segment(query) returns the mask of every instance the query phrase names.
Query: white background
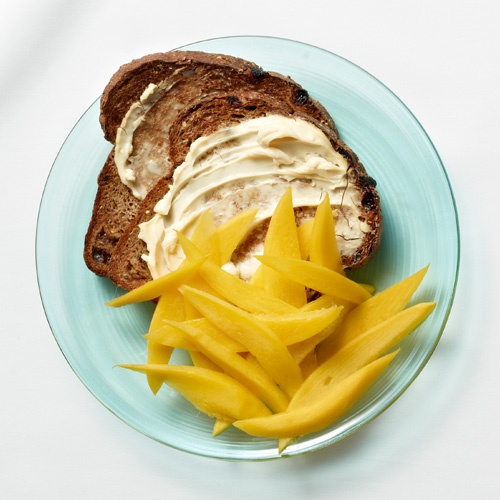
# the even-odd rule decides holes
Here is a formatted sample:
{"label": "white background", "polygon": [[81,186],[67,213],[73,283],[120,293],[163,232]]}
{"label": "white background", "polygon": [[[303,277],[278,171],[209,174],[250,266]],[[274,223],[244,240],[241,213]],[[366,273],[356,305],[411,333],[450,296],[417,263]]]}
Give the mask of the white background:
{"label": "white background", "polygon": [[[0,306],[0,499],[51,499],[265,499],[500,499],[500,358],[498,241],[500,102],[500,9],[497,0],[454,1],[328,0],[306,2],[255,0],[242,4],[225,0],[143,1],[103,0],[18,0],[2,6],[0,22],[0,144],[2,224]],[[104,408],[77,379],[58,348],[45,318],[37,288],[34,247],[37,211],[46,178],[59,149],[74,124],[96,98],[119,65],[140,56],[208,38],[242,34],[279,36],[313,44],[341,55],[375,75],[404,101],[428,132],[444,162],[456,196],[462,231],[461,273],[454,307],[440,345],[421,375],[400,400],[375,421],[352,436],[327,449],[297,458],[261,463],[230,463],[197,457],[164,447],[134,431]]]}

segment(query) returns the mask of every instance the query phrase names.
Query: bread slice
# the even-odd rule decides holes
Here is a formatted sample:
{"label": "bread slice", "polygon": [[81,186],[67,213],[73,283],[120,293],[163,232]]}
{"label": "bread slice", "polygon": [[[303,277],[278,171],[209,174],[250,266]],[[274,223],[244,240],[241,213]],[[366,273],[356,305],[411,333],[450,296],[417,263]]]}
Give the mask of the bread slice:
{"label": "bread slice", "polygon": [[288,103],[274,96],[254,91],[233,91],[231,92],[216,92],[200,98],[196,100],[179,112],[170,129],[169,135],[170,151],[170,161],[174,168],[180,165],[184,160],[192,143],[200,137],[210,135],[222,127],[228,127],[242,121],[273,114],[277,114],[290,117],[297,116],[309,120],[314,120],[311,116],[295,109]]}
{"label": "bread slice", "polygon": [[99,276],[106,276],[110,258],[120,238],[128,225],[136,215],[141,202],[131,195],[129,188],[122,183],[118,174],[114,161],[114,149],[112,149],[98,177],[98,188],[88,229],[85,237],[84,250],[84,259],[89,269]]}
{"label": "bread slice", "polygon": [[[223,127],[228,127],[242,121],[271,114],[279,114],[285,116],[293,116],[297,115],[313,120],[309,115],[295,111],[291,105],[271,95],[250,90],[237,92],[215,92],[197,99],[178,113],[169,130],[170,162],[174,169],[183,162],[192,142],[201,136],[208,135]],[[152,279],[149,270],[142,256],[146,251],[146,245],[139,237],[139,224],[149,219],[157,202],[163,198],[170,185],[170,176],[164,176],[148,194],[140,206],[137,215],[124,231],[123,236],[118,242],[108,267],[107,275],[116,284],[125,289],[132,289]],[[331,130],[332,135],[337,135]]]}
{"label": "bread slice", "polygon": [[[157,173],[149,178],[147,192],[163,177],[171,177],[174,166],[171,161],[169,131],[179,112],[196,100],[216,92],[230,92],[251,91],[276,98],[292,113],[300,113],[311,117],[336,134],[334,122],[324,107],[311,97],[307,91],[288,77],[264,70],[251,62],[231,56],[190,51],[173,51],[145,56],[120,67],[110,80],[104,91],[101,99],[100,122],[106,139],[115,145],[118,129],[131,106],[139,101],[145,90],[151,84],[160,85],[164,89],[160,98],[149,111],[133,135],[133,150],[132,159],[137,166],[146,168],[152,161]],[[114,152],[112,152],[101,172],[91,220],[85,240],[84,258],[88,268],[100,276],[107,276],[110,260],[117,244],[131,220],[136,214],[139,203],[130,190],[122,184],[114,166]]]}
{"label": "bread slice", "polygon": [[[346,268],[358,268],[365,264],[377,249],[380,243],[382,220],[379,196],[375,188],[375,181],[369,176],[357,157],[339,138],[336,132],[320,123],[308,114],[295,112],[290,105],[270,96],[251,91],[229,92],[221,92],[200,98],[180,112],[170,128],[170,147],[171,163],[175,167],[183,162],[191,144],[198,138],[243,121],[258,117],[277,114],[290,117],[299,117],[312,123],[323,131],[336,151],[346,158],[349,165],[348,174],[350,184],[355,186],[360,194],[362,217],[370,229],[356,247],[356,251],[343,255],[343,263]],[[151,275],[142,255],[147,252],[146,244],[139,238],[139,225],[153,217],[155,204],[164,197],[170,187],[170,177],[163,177],[149,193],[141,204],[138,213],[119,241],[109,263],[108,277],[119,286],[125,289],[133,289],[150,280]],[[265,229],[268,221],[264,220],[247,237],[233,255],[237,261],[252,252],[265,236]],[[314,207],[300,207],[295,210],[298,222],[313,218],[315,211]]]}

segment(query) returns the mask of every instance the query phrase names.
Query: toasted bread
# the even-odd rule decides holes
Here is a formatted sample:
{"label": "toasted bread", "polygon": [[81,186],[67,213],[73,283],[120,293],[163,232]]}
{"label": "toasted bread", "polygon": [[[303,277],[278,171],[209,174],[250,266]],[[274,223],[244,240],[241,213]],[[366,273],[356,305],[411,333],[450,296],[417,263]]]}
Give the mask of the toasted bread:
{"label": "toasted bread", "polygon": [[[151,162],[155,165],[155,174],[148,176],[147,194],[162,177],[170,178],[174,167],[171,158],[170,127],[177,118],[179,111],[198,99],[216,92],[229,92],[252,91],[275,98],[288,108],[287,112],[303,114],[311,117],[336,135],[336,129],[333,121],[323,106],[309,96],[308,92],[288,77],[266,71],[252,63],[232,56],[185,51],[173,51],[165,53],[152,54],[123,65],[111,78],[102,95],[101,102],[100,123],[106,139],[115,145],[118,131],[130,107],[139,100],[150,84],[162,85],[163,89],[161,97],[148,112],[145,118],[134,132],[132,161],[141,168],[146,169]],[[120,180],[114,161],[116,151],[112,151],[99,177],[92,217],[85,240],[84,258],[88,268],[100,276],[107,276],[110,262],[116,245],[137,213],[140,202]],[[177,148],[176,161],[182,156]]]}
{"label": "toasted bread", "polygon": [[110,258],[119,240],[129,223],[135,216],[140,205],[140,200],[132,196],[128,187],[121,182],[114,161],[114,149],[112,149],[98,177],[98,188],[93,208],[91,220],[85,237],[84,248],[84,259],[89,269],[99,276],[106,276]]}
{"label": "toasted bread", "polygon": [[[351,185],[355,186],[360,195],[360,206],[361,216],[371,230],[362,236],[354,252],[343,253],[343,263],[346,268],[358,268],[366,263],[379,246],[382,226],[382,217],[379,197],[375,187],[375,182],[367,173],[355,154],[339,139],[336,132],[320,123],[309,115],[296,112],[288,105],[275,98],[252,91],[242,91],[230,93],[216,93],[200,98],[179,112],[170,129],[170,152],[172,165],[176,167],[184,161],[190,146],[197,138],[208,135],[219,129],[229,127],[235,123],[270,114],[299,117],[313,124],[325,134],[335,150],[345,158],[349,165],[347,173]],[[134,289],[152,278],[145,260],[141,256],[147,252],[146,244],[139,238],[139,225],[154,216],[154,208],[158,201],[162,199],[169,189],[171,182],[170,177],[164,177],[148,194],[139,207],[138,213],[118,243],[109,263],[108,276],[111,280],[124,289]],[[233,255],[236,260],[252,252],[265,236],[265,229],[268,221],[264,220],[250,233]],[[299,222],[306,220],[314,216],[315,211],[314,207],[296,207],[296,217]]]}

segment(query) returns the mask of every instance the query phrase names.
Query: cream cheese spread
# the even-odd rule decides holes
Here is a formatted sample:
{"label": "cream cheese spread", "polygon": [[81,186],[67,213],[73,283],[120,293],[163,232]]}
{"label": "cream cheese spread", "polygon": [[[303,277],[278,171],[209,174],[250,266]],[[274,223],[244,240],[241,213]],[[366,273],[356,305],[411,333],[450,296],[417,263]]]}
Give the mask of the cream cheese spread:
{"label": "cream cheese spread", "polygon": [[[181,231],[189,235],[199,215],[209,207],[217,225],[247,208],[258,207],[255,223],[271,217],[280,198],[288,186],[292,187],[294,207],[316,207],[328,192],[332,206],[342,207],[341,211],[345,216],[336,218],[337,237],[342,253],[351,254],[359,247],[360,239],[371,229],[361,218],[359,189],[349,183],[347,159],[335,151],[325,134],[317,127],[305,120],[273,115],[245,121],[194,141],[184,162],[175,170],[170,190],[154,209],[155,215],[148,221],[140,225],[140,238],[147,244],[147,253],[143,256],[154,279],[177,268],[184,256],[178,243],[177,232]],[[227,265],[227,269],[244,279],[249,279],[259,262],[250,255],[247,261]]]}
{"label": "cream cheese spread", "polygon": [[168,79],[156,84],[149,84],[140,97],[139,101],[133,103],[124,117],[117,131],[115,142],[115,163],[121,180],[132,192],[135,197],[141,200],[145,197],[149,190],[163,174],[162,166],[151,158],[150,150],[153,145],[141,144],[142,151],[133,152],[133,140],[134,134],[150,110],[161,98],[165,93],[173,87],[182,76],[182,70],[177,70]]}

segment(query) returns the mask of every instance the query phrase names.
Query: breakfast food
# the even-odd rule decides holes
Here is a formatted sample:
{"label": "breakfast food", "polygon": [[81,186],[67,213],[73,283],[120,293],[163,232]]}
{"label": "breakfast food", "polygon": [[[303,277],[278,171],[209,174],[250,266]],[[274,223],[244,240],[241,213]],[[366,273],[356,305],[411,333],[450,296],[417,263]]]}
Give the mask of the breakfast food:
{"label": "breakfast food", "polygon": [[328,194],[336,215],[337,241],[343,268],[356,268],[365,264],[378,249],[382,230],[382,214],[375,182],[367,173],[357,157],[339,137],[334,122],[323,106],[309,96],[307,91],[287,77],[266,71],[250,62],[229,56],[196,52],[175,51],[145,57],[122,66],[111,79],[102,96],[100,120],[104,135],[114,146],[99,177],[97,194],[85,242],[84,255],[88,267],[98,275],[106,276],[122,288],[130,290],[177,268],[185,255],[176,235],[180,230],[189,236],[205,207],[211,206],[215,225],[222,224],[245,208],[258,208],[258,215],[224,269],[243,279],[249,281],[260,264],[253,256],[260,253],[271,216],[280,198],[290,185],[293,191],[295,217],[299,225],[311,220],[321,200]]}
{"label": "breakfast food", "polygon": [[[379,248],[382,232],[382,210],[376,184],[352,150],[342,140],[327,110],[294,80],[235,57],[197,52],[177,51],[147,56],[122,66],[111,79],[102,96],[100,121],[105,137],[114,145],[98,178],[98,189],[85,241],[84,258],[90,270],[128,291],[107,303],[112,308],[154,299],[156,307],[146,336],[147,358],[143,364],[124,364],[120,366],[146,374],[149,387],[155,395],[165,383],[192,403],[197,410],[213,418],[214,437],[232,425],[250,435],[276,438],[281,452],[296,438],[328,426],[353,406],[397,355],[396,345],[429,315],[435,305],[431,302],[405,308],[425,273],[425,269],[387,291],[373,296],[373,287],[350,280],[346,271],[364,266]],[[186,363],[170,362],[176,350],[188,355]]]}
{"label": "breakfast food", "polygon": [[[108,306],[118,307],[155,298],[159,299],[147,336],[147,363],[120,365],[125,368],[147,375],[150,387],[155,394],[165,384],[191,402],[197,410],[214,419],[213,432],[214,438],[231,425],[252,436],[277,439],[280,454],[298,437],[322,430],[344,415],[368,390],[398,354],[397,345],[430,315],[436,305],[432,301],[407,305],[426,274],[427,267],[374,296],[368,288],[351,280],[340,271],[340,253],[335,251],[336,235],[328,197],[320,204],[308,231],[302,231],[296,224],[290,187],[280,199],[269,223],[259,270],[248,283],[222,269],[257,212],[251,208],[216,227],[208,208],[198,220],[191,238],[179,232],[179,239],[185,256],[176,270],[109,301]],[[170,362],[175,349],[189,352],[190,362]],[[320,294],[315,300],[307,301],[307,290],[312,287]]]}

